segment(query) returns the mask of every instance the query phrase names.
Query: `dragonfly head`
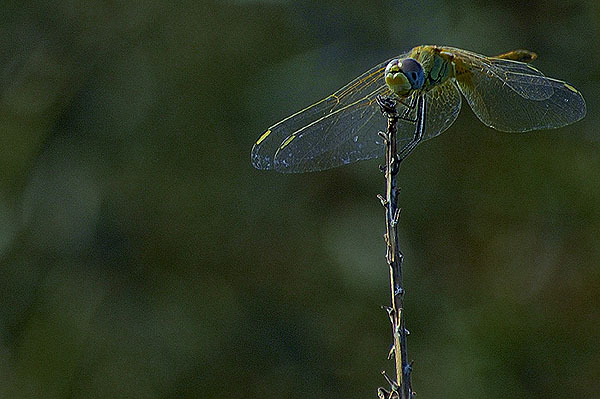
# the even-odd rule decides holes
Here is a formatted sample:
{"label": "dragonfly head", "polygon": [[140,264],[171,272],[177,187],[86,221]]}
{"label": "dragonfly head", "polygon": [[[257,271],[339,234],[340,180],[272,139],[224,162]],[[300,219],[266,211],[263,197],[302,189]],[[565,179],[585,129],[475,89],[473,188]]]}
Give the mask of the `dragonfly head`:
{"label": "dragonfly head", "polygon": [[419,89],[423,86],[425,79],[423,68],[419,62],[411,58],[407,58],[402,60],[396,59],[389,62],[384,73],[386,83],[393,93],[402,96],[409,94],[413,90]]}

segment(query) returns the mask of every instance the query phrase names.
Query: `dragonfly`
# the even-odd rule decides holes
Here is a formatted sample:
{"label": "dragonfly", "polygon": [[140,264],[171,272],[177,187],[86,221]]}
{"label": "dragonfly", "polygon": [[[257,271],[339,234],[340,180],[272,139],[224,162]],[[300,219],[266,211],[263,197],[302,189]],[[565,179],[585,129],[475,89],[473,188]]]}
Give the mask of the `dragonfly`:
{"label": "dragonfly", "polygon": [[[580,120],[587,114],[583,95],[572,85],[564,81],[548,77],[530,64],[538,56],[529,50],[515,50],[491,57],[452,47],[429,45],[423,45],[375,66],[329,96],[271,126],[260,136],[252,148],[251,159],[254,168],[289,173],[319,171],[359,161],[383,156],[384,150],[384,139],[380,132],[387,120],[380,110],[377,99],[383,97],[395,100],[399,115],[397,148],[405,148],[435,137],[448,129],[458,117],[463,97],[481,122],[487,126],[504,132],[524,132],[540,129],[560,128]],[[421,135],[415,134],[415,127],[419,125],[419,117],[423,118]],[[426,104],[427,112],[422,114],[417,104]]]}

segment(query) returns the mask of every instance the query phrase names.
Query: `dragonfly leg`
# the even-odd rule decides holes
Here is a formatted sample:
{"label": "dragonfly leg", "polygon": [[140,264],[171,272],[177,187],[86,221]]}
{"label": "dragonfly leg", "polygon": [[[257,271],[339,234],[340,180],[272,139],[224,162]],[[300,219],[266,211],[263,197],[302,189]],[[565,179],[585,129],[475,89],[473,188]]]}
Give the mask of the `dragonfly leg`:
{"label": "dragonfly leg", "polygon": [[404,116],[404,114],[400,116],[399,119],[401,119],[407,122],[411,123],[415,123],[419,120],[417,119],[413,119],[408,116]]}
{"label": "dragonfly leg", "polygon": [[387,132],[379,131],[378,134],[384,141],[384,142],[386,145],[389,141],[389,137]]}
{"label": "dragonfly leg", "polygon": [[[416,101],[415,101],[417,97],[416,95],[411,95],[413,96],[401,98],[398,100],[396,101],[403,105],[407,108],[411,110],[415,108],[416,104]],[[405,101],[408,97],[409,101],[407,104]]]}
{"label": "dragonfly leg", "polygon": [[402,149],[398,155],[398,161],[400,162],[404,160],[416,147],[422,140],[424,136],[425,130],[426,108],[426,103],[425,96],[418,96],[417,115],[415,131],[414,135],[411,141],[405,146]]}
{"label": "dragonfly leg", "polygon": [[418,119],[414,119],[410,117],[411,112],[415,109],[417,96],[412,96],[410,97],[410,101],[408,104],[403,101],[405,99],[397,100],[400,104],[401,104],[405,106],[405,108],[401,116],[400,114],[400,119],[404,120],[411,123],[416,123]]}

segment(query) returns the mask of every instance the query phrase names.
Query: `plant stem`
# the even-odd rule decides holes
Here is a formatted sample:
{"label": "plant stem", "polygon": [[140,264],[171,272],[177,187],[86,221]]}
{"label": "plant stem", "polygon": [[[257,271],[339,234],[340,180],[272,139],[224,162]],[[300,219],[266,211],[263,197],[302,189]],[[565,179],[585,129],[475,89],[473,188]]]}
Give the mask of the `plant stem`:
{"label": "plant stem", "polygon": [[386,133],[381,135],[385,138],[385,163],[386,193],[385,199],[380,198],[386,210],[386,258],[390,271],[391,307],[387,308],[393,331],[393,352],[395,360],[396,376],[396,381],[390,381],[392,392],[380,391],[379,396],[388,399],[396,398],[407,399],[413,399],[414,394],[412,390],[411,377],[412,364],[408,363],[406,342],[407,332],[405,327],[404,308],[404,297],[405,291],[403,287],[402,269],[403,255],[399,248],[397,227],[400,213],[397,203],[398,188],[396,178],[401,161],[413,150],[423,137],[425,122],[425,100],[422,96],[417,99],[417,115],[415,135],[412,141],[402,149],[399,157],[397,147],[397,124],[400,117],[396,110],[396,105],[394,99],[378,98],[378,102],[384,114],[388,120]]}

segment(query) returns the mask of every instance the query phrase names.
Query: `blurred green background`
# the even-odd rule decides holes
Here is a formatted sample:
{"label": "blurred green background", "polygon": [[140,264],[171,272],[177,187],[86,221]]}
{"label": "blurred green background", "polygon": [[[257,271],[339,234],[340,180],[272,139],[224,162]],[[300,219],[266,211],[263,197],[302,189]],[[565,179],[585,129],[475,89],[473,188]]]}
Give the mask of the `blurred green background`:
{"label": "blurred green background", "polygon": [[490,55],[517,48],[533,49],[540,55],[535,65],[550,76],[567,80],[583,92],[589,110],[585,120],[563,129],[519,135],[496,132],[482,125],[466,105],[454,126],[438,138],[420,145],[401,167],[401,240],[404,254],[409,357],[415,360],[413,384],[420,398],[497,398],[600,397],[600,4],[596,1],[413,1],[409,2],[175,1],[3,1],[0,7],[0,300],[0,398],[375,398],[377,386],[387,386],[379,371],[393,369],[386,356],[391,340],[387,316],[378,306],[389,303],[387,266],[384,260],[384,214],[376,196],[384,187],[376,159],[320,173],[289,175],[254,170],[249,162],[251,145],[268,126],[334,91],[373,65],[420,44],[451,45]]}

